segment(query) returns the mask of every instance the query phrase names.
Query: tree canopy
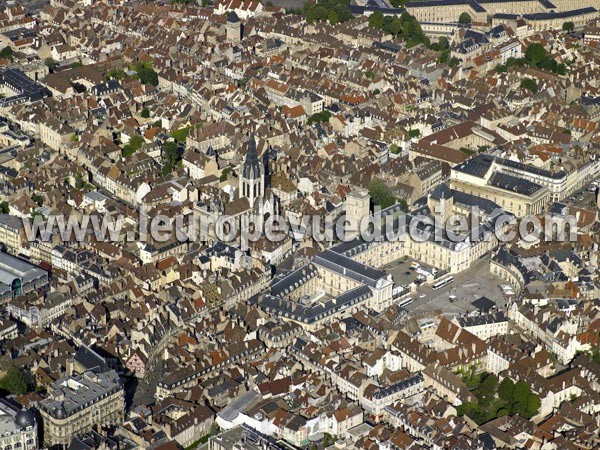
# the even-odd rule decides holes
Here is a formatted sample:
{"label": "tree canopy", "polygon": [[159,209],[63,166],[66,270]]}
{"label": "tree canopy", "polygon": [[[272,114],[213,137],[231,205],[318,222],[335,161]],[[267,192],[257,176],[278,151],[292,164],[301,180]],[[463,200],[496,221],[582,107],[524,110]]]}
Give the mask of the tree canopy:
{"label": "tree canopy", "polygon": [[496,375],[484,372],[477,375],[471,371],[463,374],[463,380],[477,398],[477,402],[466,403],[456,408],[459,415],[466,414],[478,424],[484,423],[504,415],[519,415],[525,418],[529,419],[538,413],[541,403],[539,397],[532,392],[529,385],[523,380],[515,384],[510,378],[505,378],[499,383]]}
{"label": "tree canopy", "polygon": [[179,163],[181,156],[179,152],[179,147],[176,141],[168,141],[163,144],[162,151],[162,161],[163,165],[162,170],[162,175],[165,176],[172,172],[174,167]]}
{"label": "tree canopy", "polygon": [[563,63],[559,63],[549,55],[543,45],[539,43],[532,43],[527,47],[524,58],[516,58],[512,57],[507,60],[506,64],[497,66],[495,70],[499,73],[503,73],[512,67],[523,67],[527,66],[551,72],[560,75],[565,75],[567,72],[567,66]]}
{"label": "tree canopy", "polygon": [[423,44],[429,47],[430,43],[429,38],[425,36],[418,21],[415,17],[404,11],[401,16],[385,16],[380,12],[376,10],[369,18],[369,26],[373,28],[379,29],[398,38],[400,38],[406,42],[407,47],[411,47],[419,44]]}
{"label": "tree canopy", "polygon": [[536,83],[535,80],[528,78],[524,78],[526,79],[522,79],[520,84],[521,88],[528,90],[533,93],[535,94],[536,93],[538,88]]}
{"label": "tree canopy", "polygon": [[331,116],[330,112],[325,110],[319,113],[312,114],[307,120],[307,125],[312,125],[313,123],[322,122],[328,122]]}
{"label": "tree canopy", "polygon": [[459,24],[470,24],[472,23],[472,19],[470,15],[466,12],[462,12],[464,13],[461,13],[458,19]]}
{"label": "tree canopy", "polygon": [[394,197],[389,188],[383,180],[379,179],[374,179],[368,186],[368,190],[374,204],[379,206],[383,209],[393,205],[397,202],[397,199]]}
{"label": "tree canopy", "polygon": [[0,379],[0,388],[13,394],[18,395],[26,393],[28,390],[28,383],[24,373],[20,369],[15,366],[10,366],[7,371],[5,375]]}
{"label": "tree canopy", "polygon": [[131,65],[131,68],[136,72],[139,79],[142,84],[150,84],[156,87],[159,83],[158,78],[158,74],[154,70],[151,62],[138,62]]}
{"label": "tree canopy", "polygon": [[7,46],[0,51],[0,57],[3,58],[11,59],[14,53],[11,47]]}
{"label": "tree canopy", "polygon": [[513,402],[514,382],[510,378],[506,377],[502,381],[499,385],[498,390],[498,394],[501,399],[507,402]]}
{"label": "tree canopy", "polygon": [[122,157],[128,157],[132,155],[143,146],[144,142],[145,142],[142,136],[138,135],[134,135],[123,148],[122,153]]}
{"label": "tree canopy", "polygon": [[44,62],[47,67],[49,67],[50,71],[54,71],[56,69],[57,65],[57,63],[53,58],[49,57],[50,58],[46,58]]}
{"label": "tree canopy", "polygon": [[531,43],[527,48],[525,54],[526,59],[531,63],[529,64],[535,65],[539,64],[547,55],[547,53],[543,45],[539,43]]}
{"label": "tree canopy", "polygon": [[316,21],[327,21],[331,24],[334,25],[340,22],[344,22],[349,20],[353,17],[349,7],[349,0],[321,0],[317,3],[310,1],[307,2],[304,7],[304,13],[308,24],[312,23]]}

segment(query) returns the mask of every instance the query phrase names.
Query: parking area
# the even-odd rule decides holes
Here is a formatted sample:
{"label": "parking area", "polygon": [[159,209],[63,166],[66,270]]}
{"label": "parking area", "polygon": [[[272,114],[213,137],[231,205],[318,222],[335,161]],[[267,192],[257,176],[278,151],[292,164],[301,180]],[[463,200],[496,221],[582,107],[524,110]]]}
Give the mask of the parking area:
{"label": "parking area", "polygon": [[[460,315],[475,309],[470,303],[484,296],[493,301],[499,309],[505,309],[507,301],[500,287],[506,284],[503,280],[491,273],[488,259],[482,259],[474,263],[470,269],[453,276],[455,281],[437,290],[433,290],[430,283],[420,286],[412,297],[414,301],[405,307],[409,312],[424,313],[437,310],[450,315]],[[450,296],[456,296],[452,302]]]}
{"label": "parking area", "polygon": [[382,269],[391,274],[396,286],[408,286],[413,282],[418,284],[423,281],[419,280],[419,275],[415,270],[411,270],[411,264],[415,263],[419,263],[419,267],[431,273],[433,268],[426,266],[411,258],[402,258],[386,266]]}

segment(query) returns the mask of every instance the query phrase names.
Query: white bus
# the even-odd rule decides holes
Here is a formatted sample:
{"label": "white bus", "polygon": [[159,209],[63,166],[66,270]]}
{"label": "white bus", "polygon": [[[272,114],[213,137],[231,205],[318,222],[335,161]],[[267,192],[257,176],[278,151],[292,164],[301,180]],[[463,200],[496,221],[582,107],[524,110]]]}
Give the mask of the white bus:
{"label": "white bus", "polygon": [[402,307],[406,306],[414,301],[413,300],[411,297],[409,297],[407,298],[402,300],[398,302],[398,306],[402,308]]}
{"label": "white bus", "polygon": [[433,284],[432,287],[433,290],[437,290],[453,282],[455,277],[451,276],[446,276],[448,277],[444,277]]}

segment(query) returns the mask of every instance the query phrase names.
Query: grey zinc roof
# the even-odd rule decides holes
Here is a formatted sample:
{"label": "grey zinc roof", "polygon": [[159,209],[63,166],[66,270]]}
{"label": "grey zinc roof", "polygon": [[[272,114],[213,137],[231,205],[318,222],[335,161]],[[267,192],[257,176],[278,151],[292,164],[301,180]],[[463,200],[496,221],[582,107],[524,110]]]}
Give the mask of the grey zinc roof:
{"label": "grey zinc roof", "polygon": [[7,214],[0,214],[0,224],[4,225],[10,228],[17,229],[19,229],[23,227],[23,223],[22,219],[16,216],[11,215]]}
{"label": "grey zinc roof", "polygon": [[0,253],[0,283],[10,286],[16,278],[20,278],[23,283],[28,283],[39,277],[46,276],[46,272],[43,270],[25,261],[7,254],[5,253]]}
{"label": "grey zinc roof", "polygon": [[520,194],[529,196],[534,194],[544,188],[540,185],[505,173],[495,172],[489,180],[489,184],[495,187],[499,188]]}
{"label": "grey zinc roof", "polygon": [[457,321],[462,328],[469,327],[495,323],[505,322],[509,320],[508,319],[504,312],[501,311],[479,316],[469,316],[461,317],[457,318]]}
{"label": "grey zinc roof", "polygon": [[[122,389],[121,383],[118,375],[113,369],[99,374],[94,374],[89,371],[77,376],[60,379],[53,383],[52,395],[40,402],[40,407],[54,416],[64,409],[67,417],[76,412],[90,406],[101,398]],[[64,400],[58,400],[59,396],[64,396]]]}
{"label": "grey zinc roof", "polygon": [[477,156],[455,166],[454,169],[459,171],[479,178],[483,178],[491,167],[494,161],[493,156],[482,154]]}
{"label": "grey zinc roof", "polygon": [[345,256],[330,250],[326,250],[314,258],[313,262],[337,273],[348,277],[359,282],[374,286],[378,280],[386,277],[386,273],[382,271],[355,261]]}
{"label": "grey zinc roof", "polygon": [[229,422],[233,421],[241,412],[247,409],[257,402],[261,398],[260,394],[254,391],[249,391],[238,397],[232,401],[224,408],[218,413],[218,416],[225,420]]}
{"label": "grey zinc roof", "polygon": [[376,399],[381,399],[389,396],[413,386],[416,384],[422,383],[424,379],[422,374],[418,374],[414,376],[400,381],[394,384],[387,387],[374,392],[373,397]]}

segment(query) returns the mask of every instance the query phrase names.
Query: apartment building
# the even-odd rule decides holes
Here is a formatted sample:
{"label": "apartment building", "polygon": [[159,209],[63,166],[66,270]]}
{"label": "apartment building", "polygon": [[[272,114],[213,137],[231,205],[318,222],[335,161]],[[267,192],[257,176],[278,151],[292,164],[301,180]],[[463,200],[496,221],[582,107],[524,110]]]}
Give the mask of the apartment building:
{"label": "apartment building", "polygon": [[410,1],[405,6],[407,11],[420,21],[431,22],[437,22],[448,23],[457,22],[462,13],[466,13],[470,15],[472,19],[478,22],[485,22],[487,19],[487,11],[478,3],[473,1],[459,0],[427,0],[423,1]]}
{"label": "apartment building", "polygon": [[63,315],[72,304],[72,297],[63,294],[57,291],[49,293],[47,296],[41,296],[37,298],[30,296],[21,296],[9,301],[7,305],[7,311],[13,318],[17,319],[25,324],[29,327],[44,327],[48,325],[55,319]]}
{"label": "apartment building", "polygon": [[509,21],[513,21],[522,16],[535,31],[540,31],[553,29],[560,30],[565,22],[572,22],[577,27],[582,27],[598,18],[599,14],[598,10],[594,6],[589,6],[581,8],[575,8],[574,5],[567,10],[555,12],[556,11],[546,11],[526,14],[504,13],[493,15],[492,24],[495,25]]}
{"label": "apartment building", "polygon": [[35,412],[33,410],[21,409],[6,398],[0,399],[0,448],[5,449],[13,449],[32,450],[38,448],[38,429]]}
{"label": "apartment building", "polygon": [[424,369],[422,373],[425,387],[430,388],[441,398],[446,400],[453,405],[457,406],[463,403],[472,402],[478,400],[471,393],[463,381],[456,375],[444,367],[431,364]]}
{"label": "apartment building", "polygon": [[13,254],[17,254],[21,252],[23,245],[26,241],[26,237],[22,219],[19,217],[7,214],[0,214],[0,242],[4,244],[8,252]]}
{"label": "apartment building", "polygon": [[487,22],[489,17],[497,21],[510,15],[513,19],[523,15],[532,25],[536,29],[560,29],[565,21],[572,21],[577,25],[585,23],[594,18],[598,4],[593,0],[576,0],[572,1],[566,0],[424,0],[420,1],[409,1],[405,6],[408,12],[421,21],[427,22],[456,23],[461,14],[465,13],[469,14],[474,22]]}
{"label": "apartment building", "polygon": [[509,324],[508,317],[502,311],[478,316],[470,316],[458,317],[453,320],[457,325],[473,334],[479,338],[485,340],[498,335],[504,335],[508,334],[509,328]]}
{"label": "apartment building", "polygon": [[96,426],[118,425],[123,420],[124,410],[124,389],[117,373],[113,369],[105,372],[97,373],[90,370],[79,375],[59,379],[51,385],[49,396],[39,403],[39,410],[42,418],[44,430],[44,444],[49,446],[56,445],[68,445],[73,437],[90,431]]}

